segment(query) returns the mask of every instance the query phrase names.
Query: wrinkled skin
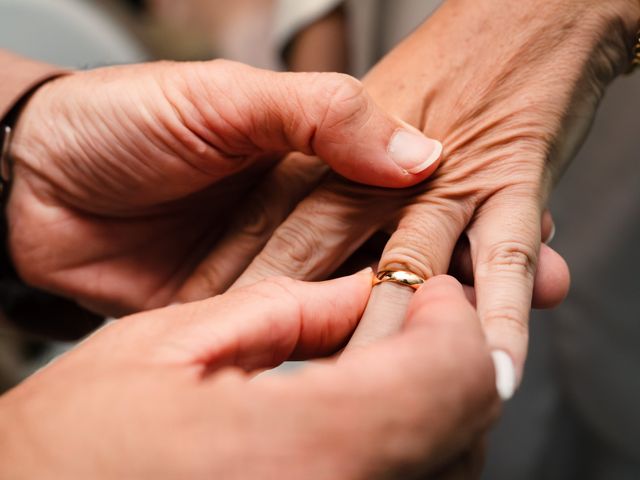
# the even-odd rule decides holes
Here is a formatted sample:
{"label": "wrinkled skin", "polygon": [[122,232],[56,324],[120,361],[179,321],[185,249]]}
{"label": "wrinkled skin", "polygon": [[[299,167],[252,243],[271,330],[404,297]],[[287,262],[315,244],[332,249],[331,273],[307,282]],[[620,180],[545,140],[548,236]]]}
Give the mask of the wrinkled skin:
{"label": "wrinkled skin", "polygon": [[[417,174],[409,174],[392,161],[389,147],[399,131],[410,131],[424,140],[423,134],[380,111],[357,80],[340,74],[279,74],[225,61],[197,63],[161,63],[100,69],[59,78],[38,89],[21,112],[12,144],[14,176],[7,212],[10,229],[9,247],[19,273],[28,283],[75,299],[96,311],[113,316],[170,304],[238,212],[235,207],[262,181],[271,167],[289,152],[316,153],[345,178],[388,187],[403,187],[423,180],[435,169],[436,163]],[[298,155],[283,184],[298,184],[300,196],[309,191],[327,167]],[[277,194],[281,184],[270,182],[267,186]]]}
{"label": "wrinkled skin", "polygon": [[[449,271],[455,247],[463,233],[469,244],[471,277],[478,311],[493,349],[506,350],[520,374],[526,355],[529,311],[533,292],[555,304],[567,293],[568,275],[564,262],[547,247],[540,249],[542,213],[550,190],[584,138],[606,85],[627,68],[640,7],[636,1],[622,0],[601,1],[565,0],[560,2],[497,0],[449,0],[420,28],[379,63],[367,76],[363,83],[381,105],[444,143],[443,163],[430,180],[408,191],[374,190],[348,183],[337,177],[329,177],[290,214],[286,209],[271,208],[258,239],[231,237],[228,242],[258,255],[235,284],[240,286],[277,273],[300,278],[320,278],[328,274],[375,231],[386,228],[393,231],[380,260],[380,268],[407,269],[426,278]],[[388,312],[383,298],[379,307],[371,304],[360,327],[377,329],[376,323],[388,321],[374,312]],[[200,286],[212,284],[206,270],[218,264],[222,253],[214,251],[201,270]],[[206,289],[190,284],[184,298],[203,294]],[[257,192],[263,204],[280,203],[267,192]],[[280,175],[286,175],[286,166],[280,166]]]}
{"label": "wrinkled skin", "polygon": [[[363,313],[371,288],[371,271],[319,284],[308,284],[283,278],[273,279],[202,301],[142,313],[110,324],[0,399],[0,477],[5,478],[65,478],[248,479],[383,479],[432,478],[479,441],[499,410],[489,352],[476,312],[466,300],[460,284],[450,277],[433,278],[413,298],[403,332],[375,344],[285,375],[254,377],[255,373],[290,358],[305,359],[332,354],[345,343]],[[478,472],[471,461],[457,463],[465,479]]]}

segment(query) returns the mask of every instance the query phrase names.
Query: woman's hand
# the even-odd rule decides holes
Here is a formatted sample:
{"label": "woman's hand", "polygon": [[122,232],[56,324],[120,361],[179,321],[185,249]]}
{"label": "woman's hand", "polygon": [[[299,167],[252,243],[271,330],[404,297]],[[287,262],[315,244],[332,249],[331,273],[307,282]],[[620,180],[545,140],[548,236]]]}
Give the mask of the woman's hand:
{"label": "woman's hand", "polygon": [[[31,284],[71,297],[100,312],[113,315],[159,306],[175,301],[175,297],[236,214],[236,206],[256,188],[270,188],[277,192],[280,185],[267,181],[265,187],[257,186],[286,152],[315,153],[348,179],[389,187],[402,187],[422,181],[434,170],[442,146],[379,110],[356,79],[339,74],[279,74],[225,61],[199,63],[161,63],[101,69],[60,78],[41,87],[26,104],[16,127],[11,152],[15,162],[13,187],[7,212],[10,226],[10,250],[19,273]],[[287,161],[291,168],[289,180],[306,193],[325,172],[327,167],[300,155]],[[242,271],[252,257],[245,260],[241,254],[225,258],[215,267]],[[270,208],[259,203],[255,208]]]}
{"label": "woman's hand", "polygon": [[210,299],[139,314],[110,324],[0,399],[0,477],[5,478],[121,478],[190,479],[219,478],[337,479],[416,478],[438,472],[457,460],[481,438],[499,410],[490,355],[476,314],[456,280],[442,276],[431,280],[413,297],[404,330],[388,339],[344,354],[339,360],[312,364],[287,375],[253,377],[256,372],[292,358],[303,359],[329,355],[344,345],[365,308],[371,288],[371,270],[317,285],[283,279],[269,280]]}
{"label": "woman's hand", "polygon": [[[559,2],[499,0],[448,0],[424,25],[378,64],[363,82],[382,106],[444,142],[443,164],[429,182],[414,187],[413,191],[374,191],[333,178],[324,183],[285,220],[237,284],[242,285],[272,274],[285,273],[303,277],[330,271],[342,262],[348,244],[352,249],[377,230],[391,223],[397,226],[382,255],[379,268],[410,270],[426,278],[448,271],[456,243],[464,233],[468,237],[478,310],[493,349],[506,351],[520,373],[526,353],[529,312],[537,265],[544,257],[553,268],[547,277],[557,300],[565,294],[569,278],[563,261],[547,247],[540,251],[540,218],[552,185],[580,145],[607,84],[627,67],[630,47],[640,14],[640,4],[631,0],[564,0]],[[360,328],[379,329],[379,323],[401,321],[404,307],[391,308],[380,304],[391,301],[382,294],[366,313]],[[398,312],[396,320],[389,317],[389,310]]]}
{"label": "woman's hand", "polygon": [[[552,187],[585,138],[599,102],[608,84],[628,67],[629,49],[640,19],[640,5],[637,1],[619,0],[604,1],[520,2],[497,0],[486,2],[450,1],[412,37],[373,70],[365,83],[379,103],[427,132],[440,136],[447,148],[445,163],[425,190],[406,211],[380,260],[381,268],[406,268],[427,277],[446,270],[458,237],[465,232],[470,245],[478,312],[493,350],[506,352],[515,364],[515,376],[520,377],[526,354],[531,297],[539,258],[549,251],[540,252],[540,217]],[[387,93],[389,85],[402,81],[405,88],[430,100],[426,108],[405,110]],[[401,69],[418,50],[424,52],[423,63],[448,74],[437,79],[430,75],[427,83],[415,73]],[[419,50],[434,37],[440,38],[439,48]],[[384,321],[371,305],[370,324]],[[462,46],[453,53],[446,46]]]}

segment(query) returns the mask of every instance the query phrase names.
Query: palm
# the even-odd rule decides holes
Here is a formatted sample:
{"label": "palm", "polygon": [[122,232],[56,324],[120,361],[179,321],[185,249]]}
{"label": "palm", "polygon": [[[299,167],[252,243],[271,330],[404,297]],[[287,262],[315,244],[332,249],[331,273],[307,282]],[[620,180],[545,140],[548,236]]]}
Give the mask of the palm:
{"label": "palm", "polygon": [[[170,301],[177,289],[225,228],[231,213],[225,206],[244,194],[254,183],[254,176],[244,175],[231,185],[226,183],[214,186],[183,199],[162,205],[153,209],[133,209],[125,217],[118,212],[97,214],[91,211],[95,205],[66,205],[62,203],[53,204],[46,200],[34,205],[32,194],[28,196],[30,214],[19,221],[31,224],[24,227],[40,232],[38,238],[18,238],[14,248],[26,253],[19,258],[26,264],[38,265],[46,270],[55,290],[70,294],[79,299],[91,299],[90,307],[106,313],[116,314],[163,305]],[[20,203],[20,190],[16,187],[13,202]],[[46,249],[41,247],[46,240]]]}

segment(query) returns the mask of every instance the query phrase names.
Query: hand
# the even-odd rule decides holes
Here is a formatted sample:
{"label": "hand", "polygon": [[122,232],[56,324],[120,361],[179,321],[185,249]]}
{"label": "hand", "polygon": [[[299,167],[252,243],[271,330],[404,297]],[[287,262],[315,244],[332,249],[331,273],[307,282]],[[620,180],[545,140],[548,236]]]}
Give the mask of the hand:
{"label": "hand", "polygon": [[311,364],[293,374],[252,377],[260,369],[271,368],[287,359],[305,359],[331,354],[344,345],[362,313],[371,289],[371,271],[319,284],[308,284],[286,279],[274,279],[203,301],[142,313],[108,325],[0,399],[0,477],[5,478],[137,478],[178,479],[223,478],[334,479],[418,478],[442,470],[481,438],[499,410],[489,352],[475,312],[455,280],[445,277],[432,279],[413,297],[404,330],[390,338],[345,354],[339,360]]}
{"label": "hand", "polygon": [[[443,163],[434,177],[411,192],[372,191],[334,178],[325,182],[287,217],[237,284],[242,285],[271,274],[284,273],[304,277],[329,272],[373,232],[390,224],[398,224],[380,260],[381,269],[407,269],[427,278],[448,271],[456,244],[463,233],[468,238],[478,311],[493,349],[507,351],[519,376],[526,355],[528,318],[538,263],[547,263],[546,277],[552,284],[542,290],[554,292],[552,304],[567,294],[568,276],[565,264],[550,248],[540,250],[540,217],[552,185],[582,141],[606,85],[628,65],[628,47],[640,13],[638,3],[629,0],[544,2],[449,0],[433,17],[382,61],[365,79],[365,85],[381,105],[444,142],[445,148]],[[359,328],[379,330],[379,324],[401,322],[403,309],[397,307],[397,301],[406,302],[406,294],[395,300],[383,293],[373,300]],[[389,310],[397,312],[397,318],[390,318]]]}
{"label": "hand", "polygon": [[[402,187],[421,181],[435,169],[441,146],[411,127],[381,112],[354,78],[336,74],[276,74],[225,61],[180,64],[162,63],[101,69],[60,78],[41,87],[26,104],[16,127],[11,152],[15,162],[14,179],[8,210],[11,252],[18,271],[32,285],[71,297],[102,313],[115,315],[169,304],[229,224],[237,203],[247,196],[284,154],[293,151],[319,154],[339,173],[354,180],[390,187]],[[324,173],[325,167],[299,156],[289,160],[291,182]],[[224,260],[224,267],[243,269],[246,264],[242,254]],[[279,185],[267,182],[267,188],[277,189]],[[304,181],[303,191],[312,187]]]}
{"label": "hand", "polygon": [[[492,349],[506,352],[515,364],[513,387],[521,375],[526,353],[530,304],[538,260],[550,251],[540,251],[540,216],[553,185],[583,141],[607,84],[628,67],[629,43],[636,30],[640,4],[630,1],[598,1],[528,2],[526,8],[510,0],[477,2],[449,1],[425,25],[372,71],[365,82],[373,95],[384,107],[444,140],[446,160],[424,194],[418,196],[406,212],[381,257],[381,268],[404,268],[428,276],[446,269],[458,236],[464,231],[470,244],[477,308]],[[422,110],[386,93],[389,86],[404,80],[404,89],[431,101]],[[421,64],[446,74],[437,79],[431,73],[426,82],[407,60],[423,53]],[[446,46],[463,45],[464,52],[445,55]],[[369,324],[383,321],[372,303]],[[437,37],[440,48],[426,49]],[[514,391],[510,387],[503,394],[508,398]]]}

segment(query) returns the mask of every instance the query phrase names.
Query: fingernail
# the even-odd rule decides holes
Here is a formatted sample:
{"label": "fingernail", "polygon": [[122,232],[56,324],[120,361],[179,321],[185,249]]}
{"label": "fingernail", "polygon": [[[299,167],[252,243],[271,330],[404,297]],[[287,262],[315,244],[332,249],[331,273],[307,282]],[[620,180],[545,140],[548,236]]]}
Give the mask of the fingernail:
{"label": "fingernail", "polygon": [[549,244],[552,242],[555,237],[556,233],[556,228],[555,224],[552,224],[551,230],[549,234],[545,240],[544,239],[544,243],[548,245]]}
{"label": "fingernail", "polygon": [[510,400],[515,392],[516,386],[516,374],[513,362],[509,354],[501,350],[496,350],[491,353],[494,365],[497,391],[500,397],[504,401]]}
{"label": "fingernail", "polygon": [[428,138],[418,132],[414,132],[407,129],[401,128],[396,131],[392,137],[388,147],[388,153],[391,159],[404,171],[413,174],[417,174],[424,171],[438,160],[442,152],[443,147],[439,141]]}

